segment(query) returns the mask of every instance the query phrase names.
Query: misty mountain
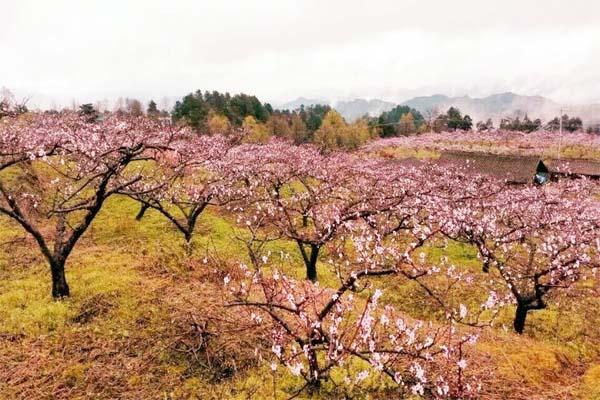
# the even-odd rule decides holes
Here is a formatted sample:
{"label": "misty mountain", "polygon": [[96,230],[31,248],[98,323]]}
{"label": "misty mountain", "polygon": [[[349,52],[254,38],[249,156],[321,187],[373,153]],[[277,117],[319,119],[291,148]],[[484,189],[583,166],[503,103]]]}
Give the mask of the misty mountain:
{"label": "misty mountain", "polygon": [[373,99],[368,101],[364,99],[355,99],[350,101],[339,101],[335,103],[334,108],[343,116],[346,121],[353,121],[365,115],[374,116],[378,116],[383,112],[388,111],[395,107],[395,103],[388,102],[377,99]]}
{"label": "misty mountain", "polygon": [[329,105],[331,103],[327,100],[321,99],[312,99],[303,97],[299,97],[292,101],[279,105],[277,108],[284,110],[288,110],[292,111],[298,109],[303,105],[306,107],[317,104]]}
{"label": "misty mountain", "polygon": [[322,99],[313,99],[302,97],[300,97],[292,101],[283,104],[277,107],[283,109],[294,110],[298,109],[303,105],[306,107],[317,104],[330,105],[335,109],[348,121],[353,121],[365,115],[376,116],[380,115],[382,112],[390,110],[397,104],[377,99],[368,100],[362,99],[357,99],[346,101],[339,101],[332,105],[330,101]]}
{"label": "misty mountain", "polygon": [[402,105],[406,105],[417,110],[422,113],[426,111],[431,110],[435,108],[442,109],[444,105],[448,103],[451,98],[445,95],[437,94],[430,96],[423,96],[415,97],[409,100],[402,103]]}
{"label": "misty mountain", "polygon": [[458,107],[463,114],[469,114],[475,119],[482,119],[491,118],[497,120],[503,117],[511,117],[526,114],[533,118],[540,118],[545,119],[550,118],[559,114],[561,106],[553,101],[549,99],[539,96],[525,96],[507,92],[508,93],[495,94],[481,98],[473,98],[469,96],[455,97],[450,97],[442,95],[425,96],[413,98],[402,103],[423,113],[434,109],[440,112],[444,112],[451,106]]}
{"label": "misty mountain", "polygon": [[570,115],[574,115],[579,116],[583,119],[584,125],[595,124],[600,124],[600,103],[593,103],[595,104],[580,105],[572,108],[568,108],[565,112]]}
{"label": "misty mountain", "polygon": [[[504,117],[522,116],[527,113],[531,118],[540,118],[544,120],[552,118],[560,113],[561,106],[557,103],[541,96],[531,96],[519,95],[511,92],[507,92],[480,98],[476,98],[468,96],[452,97],[441,94],[415,97],[401,103],[425,114],[430,110],[436,110],[443,113],[452,106],[459,108],[463,114],[468,114],[475,120],[482,120],[490,118],[497,122]],[[391,109],[397,104],[377,99],[368,100],[362,99],[355,99],[348,101],[338,101],[332,106],[348,121],[352,121],[365,115],[376,116]],[[583,105],[570,107],[563,112],[573,115],[579,115],[587,121],[597,121],[599,105]],[[301,97],[293,101],[285,104],[281,108],[296,109],[303,105],[308,106],[314,104],[331,104],[328,100],[309,99]]]}

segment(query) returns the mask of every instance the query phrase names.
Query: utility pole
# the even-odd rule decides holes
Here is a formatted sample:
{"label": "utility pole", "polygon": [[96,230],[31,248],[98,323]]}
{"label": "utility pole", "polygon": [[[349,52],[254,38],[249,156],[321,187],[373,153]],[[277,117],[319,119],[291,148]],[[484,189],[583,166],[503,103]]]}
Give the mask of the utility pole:
{"label": "utility pole", "polygon": [[563,135],[563,113],[570,110],[566,109],[566,110],[562,108],[560,109],[559,124],[559,130],[558,149],[558,153],[557,157],[560,161],[561,157],[562,137]]}
{"label": "utility pole", "polygon": [[436,107],[433,107],[433,108],[426,110],[425,113],[428,118],[429,126],[430,130],[430,134],[433,134],[434,130],[434,122],[437,116],[438,112]]}
{"label": "utility pole", "polygon": [[559,120],[559,134],[558,149],[558,153],[557,157],[560,161],[561,156],[561,152],[562,132],[562,120],[563,110],[561,107],[560,111]]}
{"label": "utility pole", "polygon": [[563,126],[562,122],[563,110],[561,107],[560,111],[559,122],[559,133],[562,137],[562,124]]}
{"label": "utility pole", "polygon": [[433,128],[433,119],[432,115],[430,115],[429,122],[430,130],[430,134],[433,134],[434,129]]}

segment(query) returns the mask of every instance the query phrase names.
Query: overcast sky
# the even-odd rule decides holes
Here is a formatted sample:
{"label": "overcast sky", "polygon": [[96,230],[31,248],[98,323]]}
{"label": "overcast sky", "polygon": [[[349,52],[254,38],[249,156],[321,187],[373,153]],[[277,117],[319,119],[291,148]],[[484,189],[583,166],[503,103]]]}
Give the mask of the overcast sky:
{"label": "overcast sky", "polygon": [[181,95],[196,89],[251,93],[276,104],[299,96],[338,99],[361,97],[399,101],[415,95],[444,94],[481,96],[504,91],[543,95],[564,103],[600,101],[600,2],[595,0],[518,0],[488,1],[477,0],[303,1],[146,0],[140,1],[20,1],[0,0],[0,84],[18,93],[33,94],[32,102],[42,104],[52,98],[61,103],[73,98],[81,102],[125,96],[147,99]]}

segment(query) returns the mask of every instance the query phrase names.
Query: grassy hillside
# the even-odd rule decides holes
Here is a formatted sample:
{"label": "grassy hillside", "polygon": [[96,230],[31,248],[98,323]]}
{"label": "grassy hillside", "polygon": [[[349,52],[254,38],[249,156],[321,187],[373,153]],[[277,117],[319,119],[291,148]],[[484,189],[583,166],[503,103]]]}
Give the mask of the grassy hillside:
{"label": "grassy hillside", "polygon": [[[254,363],[253,348],[262,345],[259,332],[246,331],[233,310],[221,307],[225,300],[217,267],[204,259],[208,248],[224,257],[244,258],[242,243],[234,239],[235,228],[232,219],[216,210],[209,210],[202,216],[192,256],[186,255],[182,237],[158,214],[150,212],[139,222],[134,219],[138,206],[129,199],[113,196],[75,251],[67,267],[67,275],[72,287],[72,297],[59,303],[51,300],[49,271],[31,240],[5,218],[0,219],[0,365],[0,398],[19,398],[215,398],[289,398],[302,386],[302,382],[281,369],[273,371],[266,365]],[[485,398],[509,399],[594,399],[600,396],[599,318],[596,313],[600,300],[589,297],[585,299],[564,299],[560,306],[532,313],[528,335],[521,337],[510,333],[511,309],[501,316],[494,329],[482,331],[473,367],[491,372],[485,383]],[[426,297],[409,283],[390,279],[376,283],[385,289],[385,298],[415,317],[436,316],[428,314]],[[365,388],[325,386],[322,396],[338,398],[345,392],[359,398],[386,398],[386,383],[373,378]],[[427,257],[438,257],[441,251],[463,268],[477,269],[479,265],[472,248],[452,243],[448,249],[430,248]],[[285,250],[296,256],[297,250],[290,242],[272,243],[273,250]],[[301,278],[304,273],[298,258],[290,263],[290,271]],[[336,284],[323,263],[320,267],[323,284]]]}

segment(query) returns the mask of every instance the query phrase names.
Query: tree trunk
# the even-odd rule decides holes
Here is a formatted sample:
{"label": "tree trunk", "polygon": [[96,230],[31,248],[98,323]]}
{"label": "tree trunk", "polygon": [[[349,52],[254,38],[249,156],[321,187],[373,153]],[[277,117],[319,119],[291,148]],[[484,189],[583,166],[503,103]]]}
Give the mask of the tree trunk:
{"label": "tree trunk", "polygon": [[306,266],[307,268],[307,279],[313,282],[317,282],[317,270],[316,266],[318,257],[319,250],[319,246],[313,245],[311,245],[311,248],[310,257]]}
{"label": "tree trunk", "polygon": [[306,267],[306,279],[312,281],[312,282],[316,282],[317,280],[317,274],[316,267],[316,263],[308,263]]}
{"label": "tree trunk", "polygon": [[65,214],[59,214],[56,226],[56,230],[54,248],[54,255],[48,257],[51,266],[52,284],[52,294],[53,298],[58,299],[69,296],[69,287],[66,281],[65,271],[66,255],[65,243],[66,223]]}
{"label": "tree trunk", "polygon": [[311,379],[307,385],[307,389],[310,396],[315,395],[319,393],[321,388],[321,381],[318,379]]}
{"label": "tree trunk", "polygon": [[310,350],[308,356],[309,368],[309,372],[308,391],[310,395],[316,394],[320,391],[321,387],[321,380],[319,374],[319,368],[317,356],[314,350]]}
{"label": "tree trunk", "polygon": [[525,325],[527,314],[529,310],[526,305],[522,304],[518,304],[516,310],[514,322],[514,329],[516,333],[521,334],[523,333]]}
{"label": "tree trunk", "polygon": [[316,267],[320,245],[310,244],[310,254],[307,253],[305,246],[306,244],[299,240],[296,240],[301,253],[304,262],[306,267],[306,279],[316,283],[317,279],[317,272]]}
{"label": "tree trunk", "polygon": [[145,213],[149,207],[148,205],[144,204],[143,203],[140,209],[140,210],[136,216],[135,220],[139,221],[142,219],[145,214]]}
{"label": "tree trunk", "polygon": [[58,299],[70,296],[70,292],[69,287],[67,283],[65,274],[64,263],[58,262],[54,262],[51,264],[52,286],[52,294],[53,298]]}
{"label": "tree trunk", "polygon": [[184,245],[186,253],[187,256],[191,256],[193,252],[192,234],[188,232],[186,232],[184,233],[185,243]]}

